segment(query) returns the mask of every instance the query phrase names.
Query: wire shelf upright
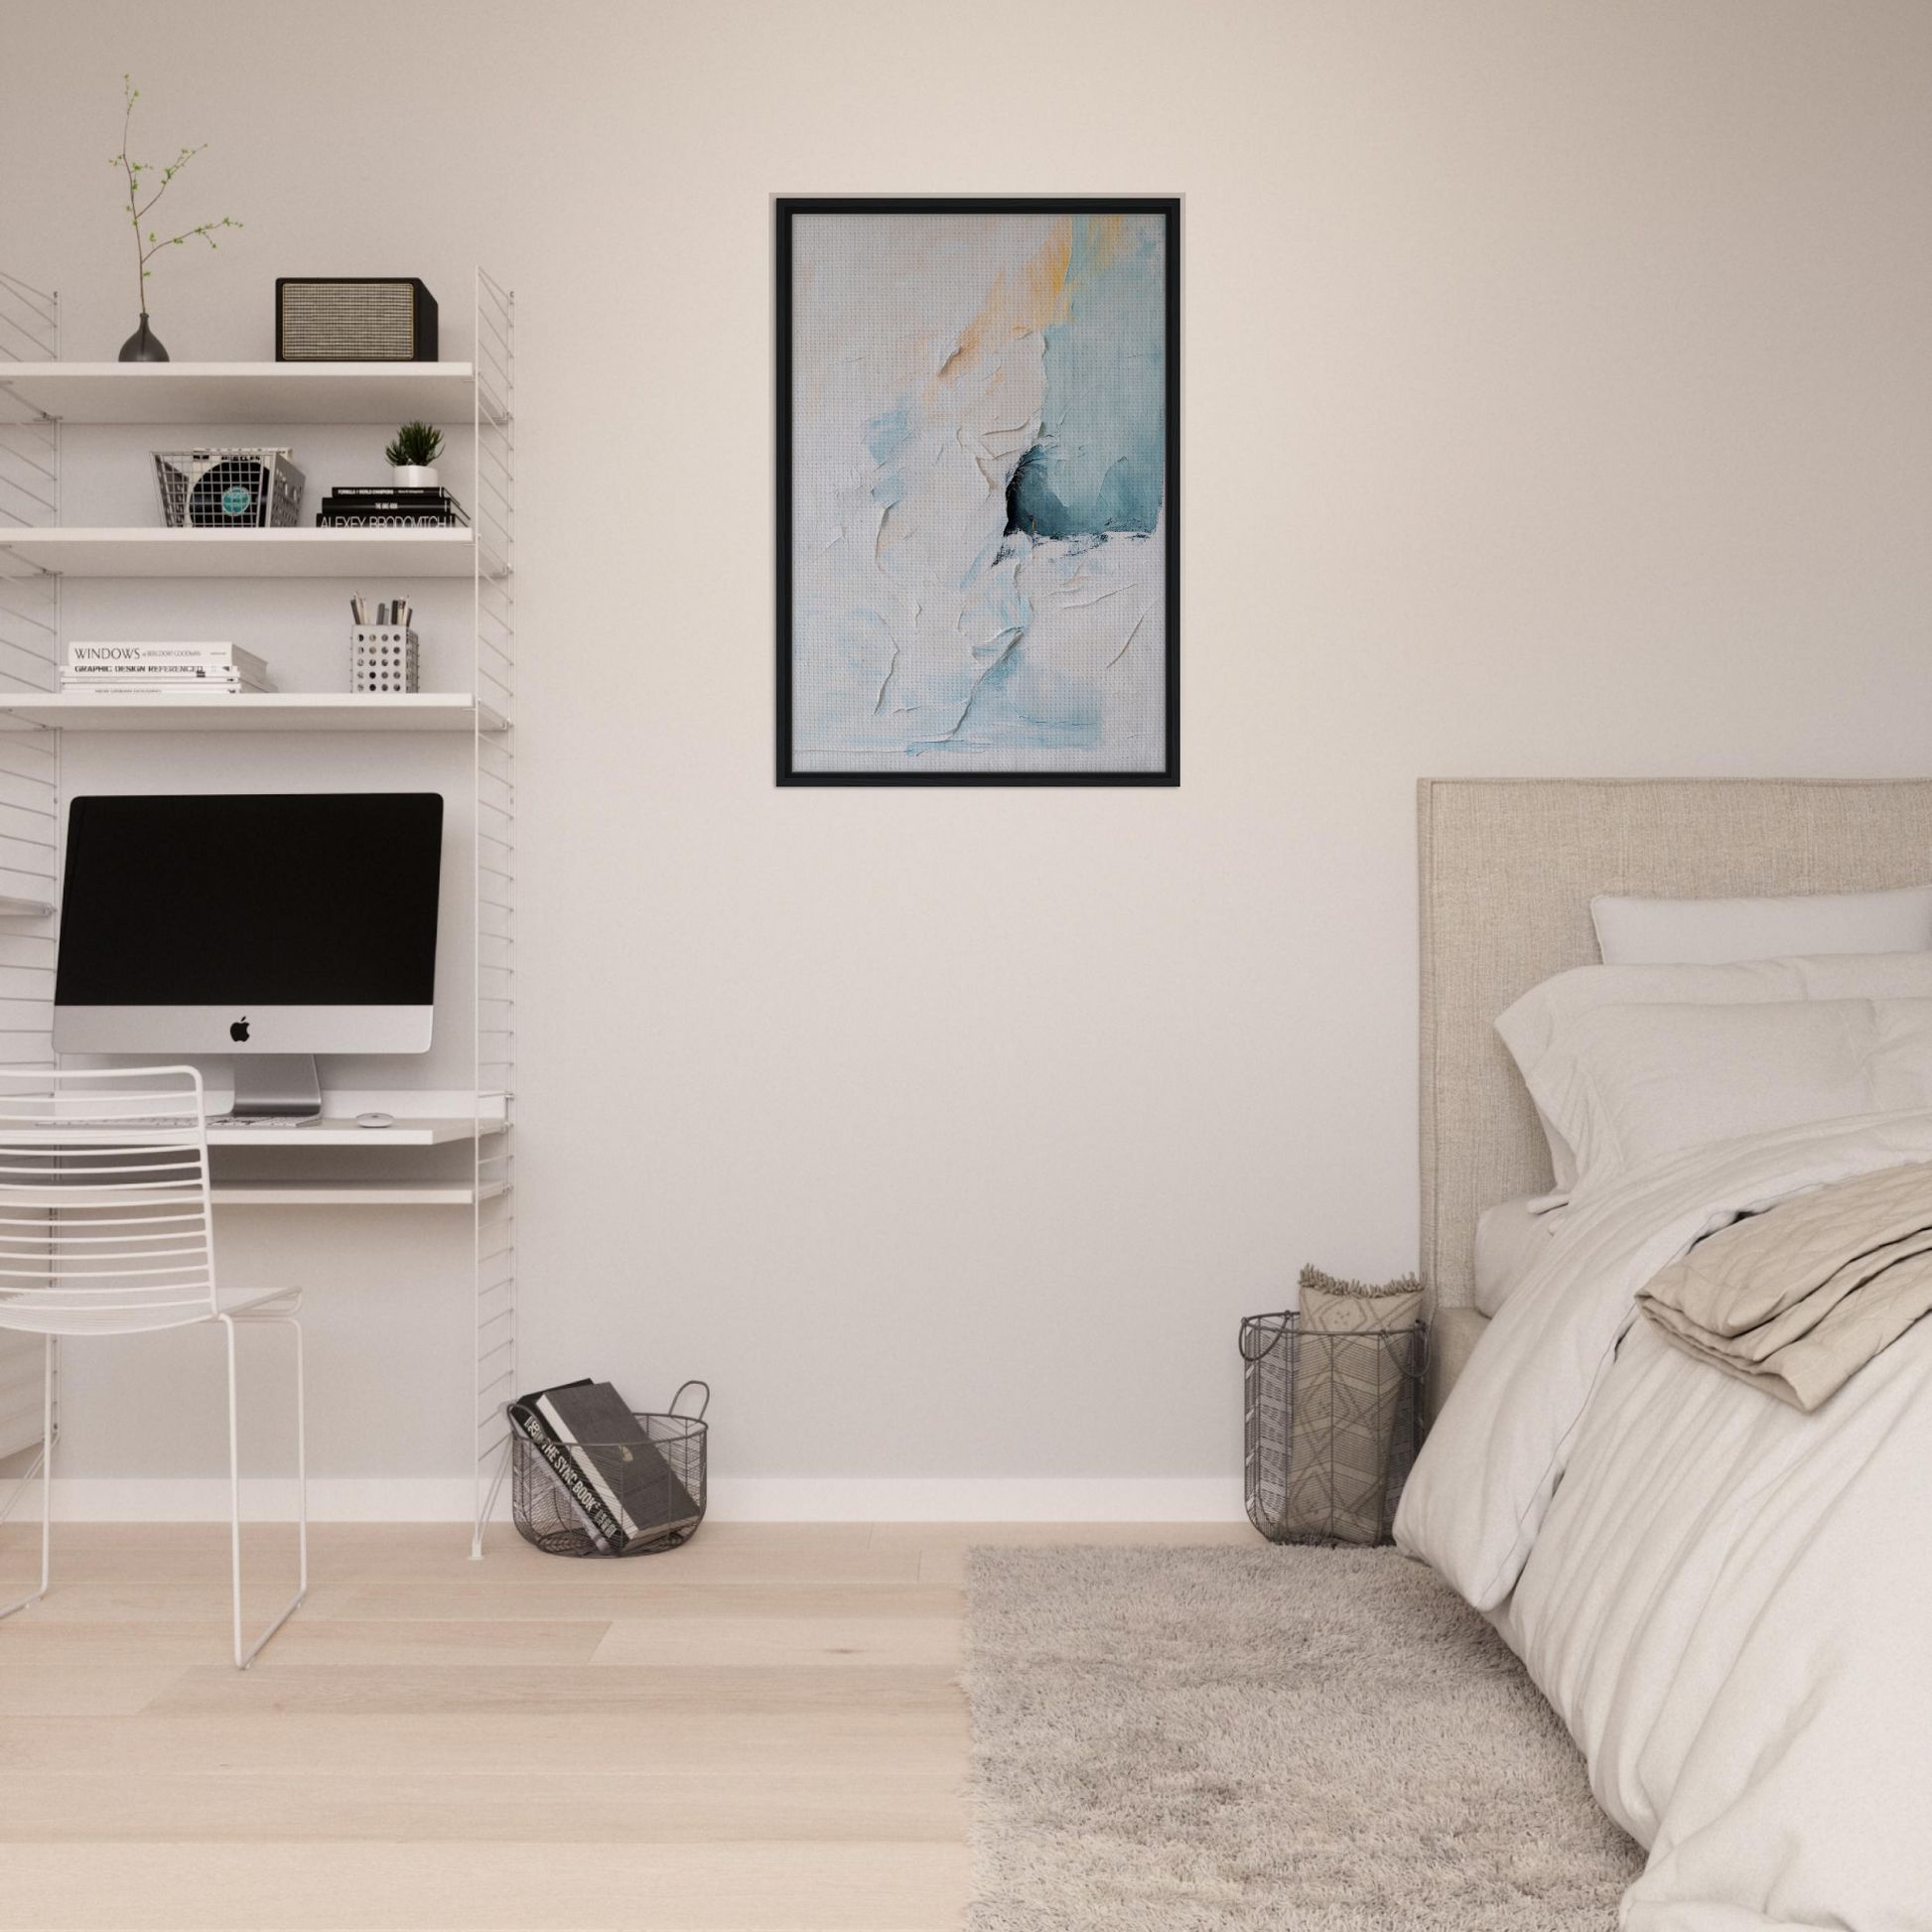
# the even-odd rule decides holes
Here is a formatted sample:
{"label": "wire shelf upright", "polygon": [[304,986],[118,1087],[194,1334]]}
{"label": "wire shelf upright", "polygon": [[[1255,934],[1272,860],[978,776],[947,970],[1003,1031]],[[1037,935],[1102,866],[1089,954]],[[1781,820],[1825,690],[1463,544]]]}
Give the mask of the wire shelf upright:
{"label": "wire shelf upright", "polygon": [[[514,496],[514,297],[479,267],[475,285],[473,524],[476,532],[475,597],[475,1296],[474,1521],[472,1557],[482,1558],[483,1532],[508,1465],[510,1443],[503,1407],[516,1392],[517,1334],[513,1140],[515,1031],[514,650],[513,528]],[[500,730],[483,730],[483,705],[503,721]]]}
{"label": "wire shelf upright", "polygon": [[[51,1065],[61,765],[59,733],[0,731],[0,1065]],[[0,523],[21,528],[52,528],[61,522],[61,423],[8,388],[9,366],[60,359],[60,298],[0,270]],[[58,687],[62,578],[0,551],[0,693],[51,692]],[[40,1446],[44,1454],[40,1347],[34,1336],[0,1330],[0,1457]],[[26,1485],[24,1480],[0,1504],[0,1520]],[[58,1357],[57,1352],[55,1430],[58,1436]]]}

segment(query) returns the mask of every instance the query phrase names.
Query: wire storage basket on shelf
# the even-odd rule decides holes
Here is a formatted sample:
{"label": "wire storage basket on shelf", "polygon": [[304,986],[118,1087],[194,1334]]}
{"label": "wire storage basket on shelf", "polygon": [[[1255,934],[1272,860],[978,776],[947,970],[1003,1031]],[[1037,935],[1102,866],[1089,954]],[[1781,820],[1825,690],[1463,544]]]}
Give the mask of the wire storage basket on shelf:
{"label": "wire storage basket on shelf", "polygon": [[[562,1474],[511,1419],[511,1504],[514,1524],[525,1540],[550,1554],[570,1557],[634,1556],[671,1551],[691,1539],[706,1512],[709,1385],[693,1379],[680,1387],[666,1412],[631,1412],[644,1440],[642,1444],[564,1444],[568,1458]],[[678,1405],[692,1388],[704,1392],[696,1415],[678,1415]],[[595,1483],[595,1492],[578,1501],[565,1477]]]}
{"label": "wire storage basket on shelf", "polygon": [[288,448],[205,448],[191,451],[157,451],[152,453],[164,527],[171,528],[280,528],[297,526],[306,480]]}
{"label": "wire storage basket on shelf", "polygon": [[1247,1514],[1258,1531],[1276,1543],[1389,1543],[1400,1492],[1421,1446],[1426,1326],[1317,1334],[1305,1329],[1296,1310],[1244,1317],[1240,1332],[1245,1398],[1244,1479]]}

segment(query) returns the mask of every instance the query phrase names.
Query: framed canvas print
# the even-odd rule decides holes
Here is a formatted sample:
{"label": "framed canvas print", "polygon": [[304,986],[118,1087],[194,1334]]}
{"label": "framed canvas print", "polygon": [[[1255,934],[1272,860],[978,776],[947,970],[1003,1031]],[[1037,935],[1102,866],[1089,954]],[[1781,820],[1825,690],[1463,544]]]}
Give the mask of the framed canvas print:
{"label": "framed canvas print", "polygon": [[1176,784],[1178,780],[1178,201],[1174,199],[779,199],[777,203],[777,774],[779,784]]}

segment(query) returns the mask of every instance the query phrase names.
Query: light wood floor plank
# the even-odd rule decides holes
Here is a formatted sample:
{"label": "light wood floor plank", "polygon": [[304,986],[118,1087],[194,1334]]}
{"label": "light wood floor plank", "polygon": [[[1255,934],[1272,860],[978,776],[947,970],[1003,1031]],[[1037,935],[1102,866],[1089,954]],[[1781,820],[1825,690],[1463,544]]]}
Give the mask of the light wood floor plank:
{"label": "light wood floor plank", "polygon": [[[226,1619],[230,1611],[229,1583],[224,1569],[197,1582],[73,1581],[57,1572],[50,1592],[32,1608],[0,1623],[0,1662],[9,1630],[25,1621],[113,1625],[179,1620],[192,1622]],[[244,1618],[266,1617],[279,1611],[295,1588],[295,1572],[262,1566],[244,1581]],[[349,1580],[313,1582],[302,1614],[321,1617],[340,1614],[354,1587]]]}
{"label": "light wood floor plank", "polygon": [[[764,1550],[741,1541],[712,1543],[701,1533],[690,1543],[673,1551],[614,1561],[584,1560],[609,1574],[607,1585],[645,1592],[665,1586],[732,1582],[825,1584],[862,1583],[913,1583],[917,1577],[919,1551],[909,1550],[873,1551],[863,1546],[807,1542]],[[558,1572],[573,1565],[567,1559],[541,1559],[545,1568],[519,1574],[560,1591],[574,1590],[576,1584]]]}
{"label": "light wood floor plank", "polygon": [[562,1593],[484,1577],[463,1585],[375,1584],[358,1589],[348,1585],[330,1604],[331,1615],[372,1619],[553,1619],[561,1615],[604,1621],[715,1614],[737,1616],[960,1616],[964,1597],[957,1585],[871,1581],[824,1583],[685,1583],[665,1580],[646,1591],[613,1585],[604,1580],[619,1565],[603,1561],[571,1591]]}
{"label": "light wood floor plank", "polygon": [[221,1717],[238,1722],[309,1714],[398,1719],[485,1714],[538,1717],[694,1714],[736,1719],[817,1715],[906,1717],[956,1713],[958,1696],[953,1671],[942,1666],[875,1666],[862,1668],[670,1666],[513,1666],[470,1667],[415,1664],[374,1668],[300,1665],[281,1660],[243,1673],[230,1668],[196,1668],[183,1673],[147,1707],[153,1715]]}
{"label": "light wood floor plank", "polygon": [[849,1770],[897,1773],[958,1772],[969,1732],[963,1705],[950,1710],[785,1712],[749,1717],[686,1710],[528,1716],[506,1713],[414,1717],[292,1714],[252,1722],[224,1716],[146,1713],[130,1718],[18,1719],[0,1725],[0,1774],[104,1770],[173,1777],[199,1769],[241,1773],[302,1771],[352,1777],[378,1765],[387,1771],[454,1776],[486,1767],[520,1767],[532,1776],[566,1773],[746,1772],[836,1775]]}
{"label": "light wood floor plank", "polygon": [[[208,1579],[225,1585],[230,1557],[226,1523],[127,1524],[55,1524],[52,1557],[58,1582],[192,1582]],[[468,1558],[468,1535],[459,1528],[312,1524],[309,1537],[312,1559],[352,1564],[361,1573],[380,1567],[398,1567],[412,1574],[435,1572]],[[291,1523],[243,1524],[243,1563],[293,1564],[297,1540]],[[0,1530],[0,1577],[24,1573],[39,1566],[39,1523],[17,1521]]]}
{"label": "light wood floor plank", "polygon": [[[262,1654],[254,1669],[262,1672],[291,1664],[389,1665],[547,1665],[588,1663],[612,1626],[602,1621],[349,1620],[314,1616],[306,1604]],[[33,1610],[0,1625],[0,1668],[86,1663],[99,1667],[181,1671],[196,1667],[231,1666],[231,1630],[225,1616],[152,1622],[53,1621]]]}
{"label": "light wood floor plank", "polygon": [[834,1779],[803,1773],[627,1773],[527,1775],[517,1770],[431,1776],[369,1769],[354,1778],[325,1773],[143,1775],[83,1773],[0,1777],[0,1843],[257,1843],[363,1840],[444,1842],[544,1841],[573,1845],[602,1844],[958,1842],[967,1827],[963,1783],[954,1772],[898,1773],[848,1771]]}
{"label": "light wood floor plank", "polygon": [[817,1666],[862,1668],[877,1665],[931,1665],[956,1670],[960,1655],[960,1630],[957,1616],[741,1616],[719,1615],[628,1619],[611,1622],[591,1661],[598,1665],[724,1665],[744,1667]]}
{"label": "light wood floor plank", "polygon": [[564,1856],[552,1844],[359,1845],[14,1846],[7,1852],[6,1904],[11,1925],[64,1932],[335,1932],[346,1926],[361,1932],[951,1932],[959,1923],[967,1854],[960,1844],[734,1844],[723,1861],[713,1846],[606,1846],[598,1857]]}
{"label": "light wood floor plank", "polygon": [[85,1664],[24,1666],[11,1662],[11,1646],[0,1664],[0,1718],[126,1716],[141,1711],[179,1675],[170,1668],[129,1668],[104,1665],[91,1657]]}
{"label": "light wood floor plank", "polygon": [[[491,1527],[483,1564],[472,1562],[470,1531],[462,1526],[316,1524],[310,1528],[312,1571],[319,1579],[338,1569],[351,1569],[366,1579],[461,1582],[484,1574],[573,1589],[572,1572],[585,1569],[622,1575],[627,1587],[639,1587],[647,1573],[674,1567],[695,1578],[755,1573],[763,1577],[911,1574],[897,1549],[870,1556],[870,1524],[706,1525],[694,1541],[678,1550],[622,1561],[558,1559],[527,1545],[508,1524]],[[57,1524],[54,1543],[57,1577],[64,1582],[226,1583],[229,1535],[225,1524],[181,1523],[144,1525]],[[0,1581],[27,1580],[39,1567],[39,1524],[17,1522],[0,1528]],[[290,1563],[294,1553],[294,1531],[284,1523],[244,1524],[243,1563]]]}

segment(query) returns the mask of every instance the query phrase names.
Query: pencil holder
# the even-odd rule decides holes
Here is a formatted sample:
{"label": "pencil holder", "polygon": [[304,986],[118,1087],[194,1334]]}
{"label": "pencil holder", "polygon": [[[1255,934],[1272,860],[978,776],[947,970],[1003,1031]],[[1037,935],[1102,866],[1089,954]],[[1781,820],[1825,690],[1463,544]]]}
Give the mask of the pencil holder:
{"label": "pencil holder", "polygon": [[416,693],[419,689],[419,641],[416,631],[389,626],[356,626],[351,627],[351,691],[355,693]]}

